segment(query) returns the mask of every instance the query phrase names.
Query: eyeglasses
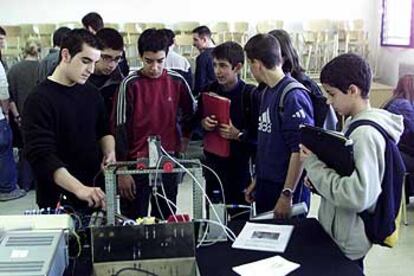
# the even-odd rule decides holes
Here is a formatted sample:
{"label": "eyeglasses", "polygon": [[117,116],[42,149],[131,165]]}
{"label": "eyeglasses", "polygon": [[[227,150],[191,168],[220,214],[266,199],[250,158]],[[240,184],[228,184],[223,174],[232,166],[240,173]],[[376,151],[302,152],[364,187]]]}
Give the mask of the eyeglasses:
{"label": "eyeglasses", "polygon": [[104,62],[109,63],[113,62],[118,63],[122,62],[124,57],[120,56],[115,57],[115,58],[109,55],[101,55],[101,58]]}

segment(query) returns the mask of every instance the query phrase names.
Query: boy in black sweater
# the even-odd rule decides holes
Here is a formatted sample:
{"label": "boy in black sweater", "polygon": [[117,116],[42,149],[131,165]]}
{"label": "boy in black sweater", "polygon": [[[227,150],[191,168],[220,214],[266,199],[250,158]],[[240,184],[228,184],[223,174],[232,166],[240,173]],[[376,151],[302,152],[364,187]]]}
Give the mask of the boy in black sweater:
{"label": "boy in black sweater", "polygon": [[[239,75],[244,63],[244,55],[242,47],[238,44],[234,42],[226,42],[214,48],[212,52],[214,70],[217,80],[203,89],[203,91],[212,92],[231,100],[230,113],[230,123],[220,125],[214,116],[209,116],[202,118],[203,110],[202,96],[199,99],[198,117],[204,130],[209,132],[219,127],[220,135],[224,138],[230,140],[230,153],[229,157],[221,157],[205,151],[206,160],[206,164],[219,174],[218,175],[223,183],[226,202],[234,204],[241,204],[245,203],[243,191],[251,181],[251,176],[249,166],[249,161],[255,151],[256,144],[257,122],[257,117],[258,97],[254,86],[247,84],[239,78]],[[207,192],[211,195],[213,190],[220,190],[217,180],[209,171],[206,174]]]}
{"label": "boy in black sweater", "polygon": [[60,52],[59,64],[50,77],[38,85],[26,101],[23,112],[23,132],[27,157],[32,166],[38,184],[37,191],[37,203],[40,208],[55,207],[63,194],[67,197],[71,206],[81,212],[88,212],[87,203],[89,207],[105,207],[105,193],[98,187],[94,187],[94,177],[100,170],[101,165],[115,160],[114,139],[109,133],[108,121],[103,100],[98,91],[91,86],[85,84],[101,54],[96,37],[87,31],[78,29],[72,31],[63,39]]}

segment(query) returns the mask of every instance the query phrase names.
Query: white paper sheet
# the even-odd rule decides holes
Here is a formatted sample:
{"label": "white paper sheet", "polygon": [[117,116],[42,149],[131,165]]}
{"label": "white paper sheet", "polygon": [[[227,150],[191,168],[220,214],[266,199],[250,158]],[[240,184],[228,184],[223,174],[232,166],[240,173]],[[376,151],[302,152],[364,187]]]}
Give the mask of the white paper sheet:
{"label": "white paper sheet", "polygon": [[265,276],[282,276],[286,275],[296,269],[300,267],[300,265],[296,263],[287,260],[280,256],[275,256],[247,264],[242,265],[235,267],[233,267],[233,271],[243,276],[258,276],[256,275]]}
{"label": "white paper sheet", "polygon": [[233,248],[254,250],[274,252],[284,252],[289,240],[294,227],[291,225],[282,225],[262,224],[246,222],[244,227],[232,245]]}

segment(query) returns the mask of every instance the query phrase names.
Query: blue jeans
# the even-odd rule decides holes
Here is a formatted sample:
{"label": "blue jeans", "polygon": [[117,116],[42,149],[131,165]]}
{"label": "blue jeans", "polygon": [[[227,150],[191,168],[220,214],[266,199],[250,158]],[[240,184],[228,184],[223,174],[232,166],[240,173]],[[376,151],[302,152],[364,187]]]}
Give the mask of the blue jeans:
{"label": "blue jeans", "polygon": [[2,119],[4,120],[0,120],[0,193],[8,193],[16,189],[17,177],[16,165],[14,160],[12,146],[12,138],[13,140],[11,129],[6,119]]}

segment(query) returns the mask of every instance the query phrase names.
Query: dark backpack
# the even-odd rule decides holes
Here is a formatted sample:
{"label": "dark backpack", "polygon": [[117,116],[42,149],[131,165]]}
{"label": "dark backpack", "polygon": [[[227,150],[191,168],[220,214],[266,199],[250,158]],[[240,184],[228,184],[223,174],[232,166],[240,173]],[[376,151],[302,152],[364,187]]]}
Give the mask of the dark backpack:
{"label": "dark backpack", "polygon": [[405,166],[400,154],[397,144],[381,126],[374,122],[369,120],[359,120],[351,124],[345,135],[349,137],[353,130],[362,125],[368,125],[373,127],[381,133],[384,138],[386,143],[385,158],[385,169],[383,179],[381,185],[382,190],[377,200],[377,204],[373,213],[371,213],[366,210],[358,214],[364,222],[365,230],[367,236],[372,243],[389,247],[393,247],[396,243],[398,239],[398,231],[399,225],[401,200],[402,194],[403,180],[405,172]]}
{"label": "dark backpack", "polygon": [[334,111],[330,105],[326,103],[326,97],[322,94],[309,89],[299,82],[295,81],[291,81],[283,88],[279,103],[279,113],[283,116],[284,106],[284,101],[287,94],[291,91],[295,89],[299,89],[307,91],[310,97],[312,104],[314,112],[314,116],[315,126],[323,128],[332,130],[336,130],[337,119],[336,115]]}

